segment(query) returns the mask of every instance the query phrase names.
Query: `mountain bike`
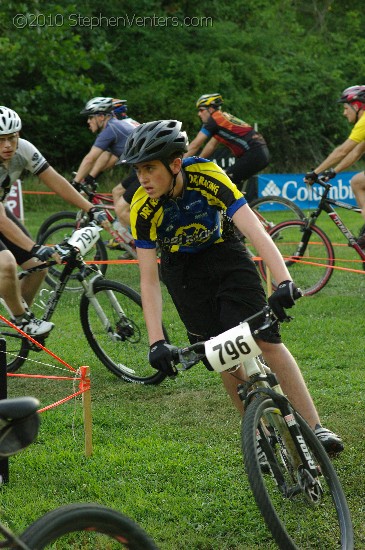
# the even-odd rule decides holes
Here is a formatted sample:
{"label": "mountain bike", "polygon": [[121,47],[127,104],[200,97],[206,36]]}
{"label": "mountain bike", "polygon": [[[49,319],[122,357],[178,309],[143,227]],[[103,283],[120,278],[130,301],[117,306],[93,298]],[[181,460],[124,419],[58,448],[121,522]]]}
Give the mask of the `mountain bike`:
{"label": "mountain bike", "polygon": [[[73,187],[82,194],[87,196],[88,200],[94,205],[104,209],[111,226],[109,229],[106,229],[123,250],[129,253],[132,258],[137,258],[132,235],[124,229],[120,230],[114,229],[113,224],[116,220],[115,216],[111,213],[115,210],[113,199],[107,195],[96,191],[98,185],[96,181],[93,185],[81,183]],[[70,211],[61,211],[51,215],[41,224],[36,237],[37,242],[49,230],[51,226],[73,222],[73,226],[77,229],[88,223],[88,218],[83,211],[76,212]]]}
{"label": "mountain bike", "polygon": [[[63,506],[49,512],[34,522],[20,535],[16,534],[0,522],[0,548],[7,548],[27,550],[41,550],[47,548],[55,548],[73,550],[87,550],[125,548],[132,550],[158,550],[154,542],[140,526],[128,517],[111,508],[95,503],[76,503]],[[0,458],[8,457],[16,454],[32,443],[36,438],[39,428],[40,421],[38,412],[39,402],[33,396],[0,400]]]}
{"label": "mountain bike", "polygon": [[[183,365],[176,371],[187,370],[205,357],[216,372],[229,371],[234,377],[237,366],[244,364],[247,380],[238,386],[238,393],[244,404],[245,411],[241,428],[241,442],[247,476],[257,505],[272,535],[279,547],[284,550],[316,550],[324,548],[353,550],[354,534],[348,505],[341,484],[328,455],[313,431],[284,395],[275,375],[261,359],[261,351],[254,338],[277,321],[268,305],[262,310],[236,327],[212,339],[182,348],[171,347],[176,365]],[[259,321],[260,326],[253,331],[249,326]]]}
{"label": "mountain bike", "polygon": [[[73,232],[71,237],[55,246],[62,260],[62,269],[54,290],[41,289],[39,301],[44,311],[42,319],[47,321],[51,319],[72,274],[75,273],[83,291],[80,298],[79,314],[83,332],[91,348],[100,361],[115,375],[126,381],[144,384],[158,384],[166,377],[151,367],[147,361],[146,352],[148,348],[148,336],[143,316],[141,299],[139,294],[129,287],[121,283],[106,279],[96,265],[86,265],[83,257],[93,246],[99,237],[100,228],[94,225]],[[24,364],[30,351],[37,351],[37,346],[3,322],[0,325],[0,337],[6,338],[8,364],[7,371],[14,372]],[[19,273],[19,278],[24,278],[30,273],[41,270],[55,261],[48,262]],[[6,319],[9,313],[4,308],[4,304],[0,302],[0,312]],[[166,340],[168,338],[167,332],[163,328]],[[44,345],[44,341],[38,337],[38,341]]]}
{"label": "mountain bike", "polygon": [[[129,231],[118,223],[115,217],[112,213],[114,209],[113,199],[104,194],[96,192],[97,182],[92,186],[81,183],[76,187],[74,186],[78,191],[87,196],[88,200],[105,211],[108,220],[110,224],[108,228],[103,228],[108,232],[118,248],[125,251],[131,259],[135,259],[137,257],[133,239]],[[89,222],[88,214],[81,210],[77,212],[69,211],[61,211],[52,215],[43,222],[38,231],[36,238],[37,244],[43,244],[49,241],[56,242],[71,235],[74,230],[87,226]],[[108,260],[108,253],[103,240],[98,239],[93,248],[89,253],[89,259],[99,260],[104,261]],[[60,275],[60,268],[56,265],[51,267],[47,274],[46,280],[49,285],[54,288]],[[69,285],[65,290],[78,291],[82,290],[81,286],[77,283],[76,275],[72,275],[69,281]],[[100,268],[104,275],[107,269],[107,264],[100,264]]]}
{"label": "mountain bike", "polygon": [[[315,224],[322,212],[326,212],[332,221],[347,241],[349,247],[353,248],[363,262],[365,262],[365,253],[357,243],[357,239],[351,231],[344,223],[339,215],[333,207],[337,207],[360,214],[360,208],[341,201],[330,198],[329,194],[332,186],[324,177],[320,177],[317,183],[324,189],[317,207],[306,220],[287,221],[279,224],[269,230],[269,234],[275,242],[283,257],[292,277],[305,295],[312,295],[320,291],[328,282],[332,276],[335,263],[335,252],[330,239],[323,230]],[[266,281],[266,265],[261,259],[258,264],[261,275]],[[272,284],[275,288],[275,280]]]}

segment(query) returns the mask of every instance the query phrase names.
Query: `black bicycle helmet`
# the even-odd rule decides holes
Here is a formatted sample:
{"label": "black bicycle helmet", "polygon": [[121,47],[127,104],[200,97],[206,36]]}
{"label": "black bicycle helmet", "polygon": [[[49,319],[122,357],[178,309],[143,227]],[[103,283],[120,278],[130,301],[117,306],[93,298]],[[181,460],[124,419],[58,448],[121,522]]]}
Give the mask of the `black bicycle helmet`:
{"label": "black bicycle helmet", "polygon": [[121,158],[122,162],[129,164],[135,164],[151,160],[158,160],[165,161],[175,154],[179,155],[184,153],[187,149],[188,138],[186,132],[181,131],[182,123],[176,120],[160,120],[142,124],[135,129],[130,135],[127,141]]}

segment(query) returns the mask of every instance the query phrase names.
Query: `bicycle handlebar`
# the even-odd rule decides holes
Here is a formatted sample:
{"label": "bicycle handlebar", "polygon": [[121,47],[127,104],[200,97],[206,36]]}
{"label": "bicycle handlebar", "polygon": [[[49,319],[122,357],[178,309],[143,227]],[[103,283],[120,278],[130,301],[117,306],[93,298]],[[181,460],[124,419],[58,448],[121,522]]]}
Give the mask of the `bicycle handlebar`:
{"label": "bicycle handlebar", "polygon": [[[167,344],[171,351],[175,367],[180,363],[183,367],[177,370],[177,372],[187,370],[191,368],[203,359],[207,357],[207,352],[206,343],[212,340],[208,340],[195,343],[191,345],[180,348],[172,345]],[[235,330],[239,332],[244,323],[248,324],[250,336],[259,336],[260,332],[270,327],[278,321],[270,306],[265,306],[263,309],[245,320],[238,326],[217,336],[214,340],[224,336]],[[241,360],[247,357],[250,350],[248,345],[243,340],[243,336],[238,335],[233,342],[228,338],[229,345],[224,346],[230,356],[232,350],[237,351],[241,351]],[[263,317],[263,322],[259,327],[252,330],[250,325],[260,317]],[[233,358],[239,363],[239,353]],[[230,369],[229,365],[225,368],[218,369],[221,371]],[[288,322],[293,318],[287,317]],[[219,345],[215,348],[219,349]],[[213,370],[219,370],[215,368]]]}

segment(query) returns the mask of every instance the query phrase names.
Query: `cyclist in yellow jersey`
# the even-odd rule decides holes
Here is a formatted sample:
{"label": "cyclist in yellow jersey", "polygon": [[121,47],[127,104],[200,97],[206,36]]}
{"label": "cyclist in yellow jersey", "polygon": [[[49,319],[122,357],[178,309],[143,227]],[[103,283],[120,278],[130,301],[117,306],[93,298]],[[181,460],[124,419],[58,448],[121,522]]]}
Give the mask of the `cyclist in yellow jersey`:
{"label": "cyclist in yellow jersey", "polygon": [[[191,341],[206,340],[236,326],[244,319],[262,309],[266,303],[266,297],[255,265],[241,241],[235,235],[227,236],[222,233],[220,213],[225,210],[241,232],[245,234],[268,265],[275,279],[282,282],[268,300],[279,321],[286,317],[284,309],[294,305],[298,292],[278,249],[248,205],[242,194],[220,167],[207,159],[195,157],[182,159],[187,143],[186,133],[181,131],[181,122],[174,120],[163,120],[142,124],[128,138],[122,158],[135,168],[141,186],[133,198],[131,208],[131,225],[139,262],[143,310],[150,342],[149,361],[152,366],[168,375],[174,375],[171,351],[166,343],[162,329],[162,301],[156,252],[157,240],[161,250],[161,274]],[[285,392],[296,408],[312,427],[327,451],[339,452],[344,448],[340,438],[320,425],[319,417],[295,360],[282,342],[278,325],[260,332],[259,344],[265,359],[272,370],[276,372]],[[226,372],[222,373],[222,379],[228,393],[239,411],[243,412],[242,403],[237,394],[237,386],[245,375],[242,366],[233,376]]]}
{"label": "cyclist in yellow jersey", "polygon": [[[335,177],[336,174],[348,168],[358,160],[365,152],[365,116],[363,116],[365,111],[365,85],[355,85],[344,90],[338,102],[344,104],[344,115],[350,123],[355,124],[348,138],[340,145],[318,166],[312,171],[307,173],[304,180],[309,183],[314,183],[322,172],[332,169],[328,173],[329,177]],[[362,210],[362,215],[365,220],[365,172],[360,172],[353,177],[351,181],[351,186],[359,206]],[[359,237],[359,243],[361,247],[365,247],[365,238]]]}

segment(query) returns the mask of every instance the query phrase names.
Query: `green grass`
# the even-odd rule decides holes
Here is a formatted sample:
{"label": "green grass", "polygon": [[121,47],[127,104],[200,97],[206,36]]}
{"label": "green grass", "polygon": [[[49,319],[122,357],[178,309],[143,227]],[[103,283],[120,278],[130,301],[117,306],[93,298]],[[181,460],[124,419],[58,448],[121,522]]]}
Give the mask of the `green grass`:
{"label": "green grass", "polygon": [[[66,502],[94,501],[116,508],[140,523],[155,540],[161,550],[250,550],[275,548],[253,500],[243,468],[239,436],[240,420],[224,391],[218,376],[199,366],[173,380],[166,380],[158,387],[144,387],[121,382],[102,366],[88,347],[78,319],[78,295],[66,294],[54,317],[56,327],[47,341],[49,348],[73,366],[91,365],[92,379],[93,455],[85,458],[81,401],[72,401],[42,414],[42,424],[37,442],[20,454],[10,459],[10,484],[1,488],[2,520],[19,532],[45,512]],[[364,421],[364,308],[365,280],[362,274],[335,272],[330,282],[319,294],[299,301],[293,312],[294,321],[283,326],[283,338],[300,365],[324,424],[343,436],[347,448],[335,465],[347,495],[355,529],[357,550],[365,547],[364,514],[365,510]],[[8,396],[33,395],[45,406],[73,392],[72,382],[10,378],[8,382]],[[28,226],[34,235],[41,220],[58,207],[49,196],[26,198],[25,209]],[[185,330],[164,290],[164,320],[174,344],[186,343]],[[109,266],[108,276],[138,289],[138,267],[132,266]],[[42,364],[27,363],[20,372],[39,374],[54,374],[60,372]],[[45,353],[35,353],[31,356],[40,362],[56,364]],[[322,218],[319,225],[331,234],[328,219]],[[361,221],[353,214],[355,228]]]}

